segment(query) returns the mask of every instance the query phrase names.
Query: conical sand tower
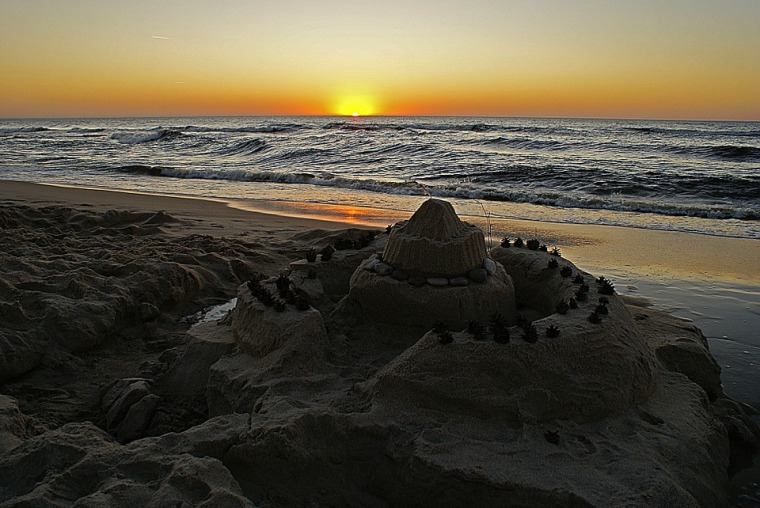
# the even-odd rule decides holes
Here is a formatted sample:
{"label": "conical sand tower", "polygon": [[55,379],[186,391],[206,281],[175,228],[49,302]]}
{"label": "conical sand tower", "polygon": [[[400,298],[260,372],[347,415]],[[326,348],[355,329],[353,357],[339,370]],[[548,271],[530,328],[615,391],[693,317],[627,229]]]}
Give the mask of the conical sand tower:
{"label": "conical sand tower", "polygon": [[484,235],[478,227],[461,221],[450,203],[439,199],[429,199],[423,203],[406,224],[393,229],[382,256],[384,261],[395,268],[411,273],[449,277],[467,274],[470,270],[482,268],[486,254]]}
{"label": "conical sand tower", "polygon": [[452,329],[462,329],[471,321],[487,322],[496,313],[508,322],[513,322],[515,315],[515,294],[512,280],[501,265],[488,258],[483,233],[479,228],[460,220],[450,203],[435,198],[425,202],[407,222],[398,224],[391,233],[382,256],[375,255],[364,261],[351,278],[349,294],[342,303],[343,311],[372,322],[409,326],[430,327],[435,321],[441,321]]}

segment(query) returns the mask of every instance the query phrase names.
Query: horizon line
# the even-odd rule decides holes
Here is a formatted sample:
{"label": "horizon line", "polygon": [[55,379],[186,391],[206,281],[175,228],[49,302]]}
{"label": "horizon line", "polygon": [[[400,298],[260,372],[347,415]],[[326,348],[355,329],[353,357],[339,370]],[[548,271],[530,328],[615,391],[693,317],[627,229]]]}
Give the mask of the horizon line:
{"label": "horizon line", "polygon": [[708,118],[619,117],[605,116],[584,116],[520,115],[447,114],[407,115],[395,115],[370,114],[354,116],[352,115],[330,114],[213,114],[187,115],[182,114],[178,115],[133,115],[101,116],[97,115],[89,116],[46,116],[8,117],[0,116],[0,120],[93,120],[116,119],[158,119],[181,118],[271,118],[275,117],[292,118],[344,118],[358,121],[363,118],[483,118],[506,119],[534,119],[557,120],[614,120],[647,121],[692,122],[732,122],[759,123],[760,119]]}

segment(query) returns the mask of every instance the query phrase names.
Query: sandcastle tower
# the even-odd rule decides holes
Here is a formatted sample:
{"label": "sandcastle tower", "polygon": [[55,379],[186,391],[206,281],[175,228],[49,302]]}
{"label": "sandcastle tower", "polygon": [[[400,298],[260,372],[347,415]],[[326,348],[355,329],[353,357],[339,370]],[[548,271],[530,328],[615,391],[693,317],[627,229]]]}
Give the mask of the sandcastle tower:
{"label": "sandcastle tower", "polygon": [[482,269],[487,255],[483,233],[478,227],[461,221],[449,202],[437,199],[430,199],[423,203],[408,221],[392,230],[382,256],[384,262],[395,268],[411,274],[418,274],[428,277],[444,277],[449,278],[466,275],[472,270]]}
{"label": "sandcastle tower", "polygon": [[437,199],[429,199],[423,203],[408,221],[397,224],[391,232],[382,256],[374,255],[362,263],[351,278],[349,293],[344,304],[367,320],[382,324],[428,327],[438,320],[453,329],[466,327],[470,321],[486,322],[496,313],[510,323],[515,317],[515,295],[513,282],[502,266],[488,257],[483,232],[477,227],[460,220],[450,203]]}

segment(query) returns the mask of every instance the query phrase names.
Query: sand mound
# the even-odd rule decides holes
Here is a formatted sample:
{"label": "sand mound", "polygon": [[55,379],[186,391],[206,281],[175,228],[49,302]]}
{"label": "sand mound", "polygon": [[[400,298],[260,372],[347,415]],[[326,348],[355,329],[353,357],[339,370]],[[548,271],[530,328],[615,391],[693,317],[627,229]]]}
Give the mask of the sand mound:
{"label": "sand mound", "polygon": [[480,283],[470,282],[465,286],[435,287],[427,284],[417,287],[410,285],[408,280],[399,281],[390,276],[381,276],[370,269],[376,258],[368,258],[357,268],[351,278],[349,293],[337,314],[345,318],[353,316],[375,323],[397,325],[428,329],[436,322],[441,322],[452,329],[462,329],[472,320],[487,322],[492,315],[499,314],[511,323],[515,320],[515,297],[511,279],[501,266],[496,267],[493,274]]}
{"label": "sand mound", "polygon": [[[256,273],[250,260],[262,257],[244,245],[230,241],[210,241],[210,237],[190,236],[171,241],[159,236],[154,224],[174,220],[162,213],[106,212],[102,214],[65,209],[39,210],[31,208],[3,209],[5,247],[0,254],[0,381],[13,378],[31,370],[51,354],[87,351],[100,344],[108,337],[132,329],[138,331],[158,319],[162,312],[189,313],[194,298],[220,296]],[[135,235],[134,228],[143,231]]]}
{"label": "sand mound", "polygon": [[450,203],[436,199],[429,199],[423,203],[407,223],[403,223],[395,227],[392,231],[382,255],[383,259],[392,266],[410,273],[417,273],[427,276],[444,276],[448,277],[467,274],[469,270],[481,267],[486,255],[484,236],[481,230],[475,226],[461,221]]}
{"label": "sand mound", "polygon": [[[563,315],[555,315],[532,322],[538,334],[533,344],[524,340],[525,331],[519,327],[511,327],[509,343],[499,344],[487,337],[478,338],[469,333],[455,333],[453,342],[443,345],[435,333],[429,333],[385,367],[367,387],[368,397],[407,412],[421,407],[485,418],[498,418],[517,423],[524,422],[535,423],[566,419],[581,422],[593,421],[622,412],[646,399],[655,389],[657,376],[654,356],[626,308],[616,296],[609,296],[608,313],[600,323],[590,323],[582,309]],[[546,331],[553,325],[561,331],[559,337],[547,338]]]}

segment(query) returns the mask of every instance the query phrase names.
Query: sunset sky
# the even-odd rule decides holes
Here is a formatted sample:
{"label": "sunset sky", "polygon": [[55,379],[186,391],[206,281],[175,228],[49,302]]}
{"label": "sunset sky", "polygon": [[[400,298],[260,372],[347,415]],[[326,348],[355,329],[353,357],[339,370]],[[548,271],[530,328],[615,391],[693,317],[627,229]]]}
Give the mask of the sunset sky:
{"label": "sunset sky", "polygon": [[760,120],[760,0],[350,0],[213,0],[120,0],[0,0],[0,117],[35,117],[318,114],[455,115],[659,118],[730,119]]}

